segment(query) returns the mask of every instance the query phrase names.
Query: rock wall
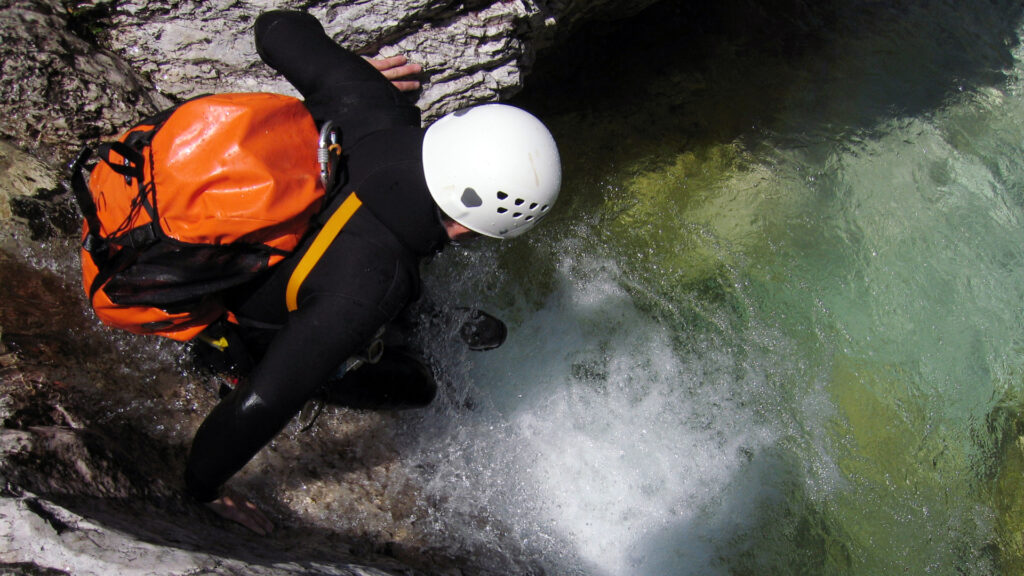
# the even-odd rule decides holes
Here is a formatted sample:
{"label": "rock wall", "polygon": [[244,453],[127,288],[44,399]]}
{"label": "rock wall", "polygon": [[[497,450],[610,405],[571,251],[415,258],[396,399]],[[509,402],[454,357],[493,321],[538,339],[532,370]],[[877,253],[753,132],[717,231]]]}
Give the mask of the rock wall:
{"label": "rock wall", "polygon": [[71,28],[67,11],[59,0],[8,1],[0,14],[0,137],[54,167],[68,160],[83,140],[114,134],[136,119],[141,110],[154,110],[169,105],[171,101],[157,92],[127,63],[112,51],[100,48],[84,39]]}
{"label": "rock wall", "polygon": [[535,50],[554,22],[545,9],[531,2],[478,2],[469,6],[444,0],[412,0],[408,2],[273,2],[189,1],[178,3],[172,11],[160,9],[163,3],[140,0],[121,3],[114,18],[117,35],[111,35],[111,44],[152,80],[159,91],[179,97],[224,90],[264,90],[293,93],[291,86],[258,60],[250,28],[257,14],[269,8],[296,8],[303,5],[325,25],[326,30],[341,44],[365,55],[404,53],[425,67],[425,87],[418,100],[428,119],[466,104],[494,100],[511,94],[522,85],[522,70],[531,63]]}
{"label": "rock wall", "polygon": [[464,2],[448,0],[248,0],[117,1],[13,0],[0,9],[0,94],[0,137],[54,166],[69,161],[83,140],[113,136],[136,119],[200,92],[253,91],[295,92],[257,58],[250,26],[260,12],[275,8],[304,9],[317,16],[336,40],[359,53],[385,56],[402,53],[424,66],[423,87],[417,99],[427,121],[465,105],[508,98],[521,89],[540,49],[549,46],[575,26],[594,18],[613,18],[633,14],[656,0],[479,0]]}
{"label": "rock wall", "polygon": [[292,92],[291,87],[258,61],[249,27],[259,12],[274,8],[305,9],[317,17],[336,41],[353,50],[368,55],[405,54],[424,66],[424,88],[417,101],[427,120],[466,105],[506,98],[521,89],[538,50],[552,43],[559,34],[585,19],[623,17],[652,4],[654,0],[471,0],[463,3],[450,0],[408,0],[401,2],[262,0],[239,2],[229,0],[183,1],[168,9],[165,2],[130,0],[119,3],[114,18],[117,35],[110,38],[111,45],[143,72],[149,75],[160,91],[179,97],[226,89]]}

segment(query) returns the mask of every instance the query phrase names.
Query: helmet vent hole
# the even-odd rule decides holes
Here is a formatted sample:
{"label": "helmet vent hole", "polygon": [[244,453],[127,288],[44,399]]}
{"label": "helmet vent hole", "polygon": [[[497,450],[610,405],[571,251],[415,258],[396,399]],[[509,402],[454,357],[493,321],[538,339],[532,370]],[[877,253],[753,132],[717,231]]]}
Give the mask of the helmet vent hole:
{"label": "helmet vent hole", "polygon": [[522,215],[523,214],[519,212],[515,212],[513,215],[513,218],[520,218]]}
{"label": "helmet vent hole", "polygon": [[530,210],[534,210],[537,208],[538,204],[534,202],[535,203],[531,203],[529,207]]}
{"label": "helmet vent hole", "polygon": [[502,207],[498,207],[497,209],[497,213],[502,214],[503,214],[509,211],[506,208]]}
{"label": "helmet vent hole", "polygon": [[508,198],[508,194],[504,192],[500,191],[498,192],[497,193],[497,198],[500,200],[504,200]]}
{"label": "helmet vent hole", "polygon": [[513,203],[517,206],[521,206],[524,202],[524,200],[522,199],[516,199]]}
{"label": "helmet vent hole", "polygon": [[532,220],[533,220],[534,216],[530,215],[528,215],[524,220],[528,222]]}
{"label": "helmet vent hole", "polygon": [[473,188],[467,186],[464,190],[460,200],[462,204],[468,208],[475,208],[481,206],[484,202]]}

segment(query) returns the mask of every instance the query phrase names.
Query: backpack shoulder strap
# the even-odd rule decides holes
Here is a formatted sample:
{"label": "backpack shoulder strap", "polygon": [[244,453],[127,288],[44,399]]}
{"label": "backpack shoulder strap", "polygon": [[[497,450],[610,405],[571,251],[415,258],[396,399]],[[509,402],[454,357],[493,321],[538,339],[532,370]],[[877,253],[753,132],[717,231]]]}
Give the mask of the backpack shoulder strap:
{"label": "backpack shoulder strap", "polygon": [[94,153],[90,147],[84,147],[71,165],[71,183],[74,196],[88,226],[89,232],[84,240],[83,248],[95,257],[99,255],[106,256],[106,242],[100,235],[101,226],[96,206],[86,183],[84,175],[85,165]]}

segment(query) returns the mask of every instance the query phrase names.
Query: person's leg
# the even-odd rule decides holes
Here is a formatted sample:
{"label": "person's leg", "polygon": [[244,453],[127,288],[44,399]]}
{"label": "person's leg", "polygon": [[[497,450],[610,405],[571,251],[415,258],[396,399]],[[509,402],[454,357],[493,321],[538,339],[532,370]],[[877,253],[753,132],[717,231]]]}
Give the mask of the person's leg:
{"label": "person's leg", "polygon": [[238,378],[246,377],[263,356],[276,330],[245,327],[222,320],[209,326],[189,344],[193,368],[201,372]]}
{"label": "person's leg", "polygon": [[237,378],[246,376],[252,369],[254,361],[250,353],[250,349],[238,326],[222,320],[210,325],[190,343],[190,350],[193,367],[201,372],[216,375],[228,376]]}
{"label": "person's leg", "polygon": [[405,349],[386,348],[378,363],[361,365],[358,369],[349,371],[340,379],[330,381],[325,389],[323,400],[329,404],[357,409],[388,410],[419,408],[429,405],[436,395],[437,387],[430,369],[422,360]]}
{"label": "person's leg", "polygon": [[498,348],[505,342],[508,333],[506,325],[498,318],[482,310],[468,307],[440,308],[426,297],[422,297],[415,305],[409,308],[392,323],[401,331],[408,334],[414,334],[419,328],[420,319],[426,319],[430,322],[451,329],[457,327],[459,337],[471,351],[484,351]]}

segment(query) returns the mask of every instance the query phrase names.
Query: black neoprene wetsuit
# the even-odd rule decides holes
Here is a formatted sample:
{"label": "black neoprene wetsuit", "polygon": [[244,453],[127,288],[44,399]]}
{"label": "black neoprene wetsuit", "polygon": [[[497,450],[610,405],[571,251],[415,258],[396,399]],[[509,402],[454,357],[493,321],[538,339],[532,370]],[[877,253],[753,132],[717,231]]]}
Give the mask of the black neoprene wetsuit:
{"label": "black neoprene wetsuit", "polygon": [[422,133],[419,110],[364,59],[340,47],[326,35],[318,20],[304,13],[275,11],[261,15],[255,23],[256,45],[262,59],[288,79],[302,95],[317,125],[329,119],[341,128],[344,164],[326,214],[331,214],[353,191],[363,202],[306,277],[298,293],[298,310],[289,312],[285,304],[286,285],[315,235],[311,234],[297,252],[272,269],[267,277],[234,296],[231,309],[242,318],[279,326],[249,377],[214,408],[195,435],[185,474],[187,491],[202,502],[216,499],[220,486],[241,468],[287,424],[330,378],[341,362],[363,348],[380,327],[393,320],[420,293],[419,261],[437,252],[448,240],[424,181],[421,159]]}

